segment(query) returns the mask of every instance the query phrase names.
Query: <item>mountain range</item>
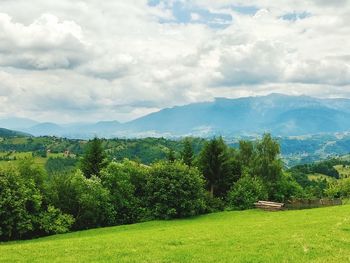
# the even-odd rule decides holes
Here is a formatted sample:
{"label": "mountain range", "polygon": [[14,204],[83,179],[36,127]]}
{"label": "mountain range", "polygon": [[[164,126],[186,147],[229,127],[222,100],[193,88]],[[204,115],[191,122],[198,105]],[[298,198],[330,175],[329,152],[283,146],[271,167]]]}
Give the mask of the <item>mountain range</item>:
{"label": "mountain range", "polygon": [[117,121],[107,121],[89,124],[77,123],[60,125],[53,123],[39,123],[29,119],[15,118],[0,120],[0,127],[17,130],[35,135],[52,135],[73,138],[87,138],[95,136],[110,138],[115,137],[136,137],[157,136],[172,137],[192,135],[205,137],[215,135],[233,136],[254,135],[269,132],[277,136],[292,136],[325,133],[344,132],[350,130],[350,99],[322,99],[305,96],[291,96],[279,94],[271,94],[266,96],[248,97],[235,99],[223,98],[217,98],[213,101],[208,102],[196,103],[164,109],[125,123],[121,123]]}

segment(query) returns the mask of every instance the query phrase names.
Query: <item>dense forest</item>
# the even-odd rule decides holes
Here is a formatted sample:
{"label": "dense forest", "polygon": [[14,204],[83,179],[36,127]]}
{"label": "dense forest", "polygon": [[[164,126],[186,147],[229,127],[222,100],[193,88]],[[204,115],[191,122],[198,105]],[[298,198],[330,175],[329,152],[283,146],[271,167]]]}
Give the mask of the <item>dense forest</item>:
{"label": "dense forest", "polygon": [[[46,235],[90,228],[134,223],[155,219],[164,219],[179,218],[228,209],[251,209],[256,200],[266,200],[286,202],[294,198],[346,197],[350,195],[349,179],[340,175],[334,167],[340,165],[345,168],[350,164],[347,160],[334,159],[313,164],[301,165],[285,170],[281,159],[279,143],[267,133],[258,141],[241,140],[236,148],[229,147],[221,137],[210,139],[186,138],[180,141],[174,141],[163,139],[144,139],[141,145],[135,140],[105,140],[96,138],[90,141],[69,140],[49,137],[31,138],[19,138],[1,143],[2,150],[11,151],[0,156],[8,162],[0,167],[0,240],[7,240],[31,238]],[[14,151],[33,151],[29,157],[15,159]],[[322,173],[326,178],[310,179],[312,173]],[[36,163],[37,160],[47,160],[43,163]]]}

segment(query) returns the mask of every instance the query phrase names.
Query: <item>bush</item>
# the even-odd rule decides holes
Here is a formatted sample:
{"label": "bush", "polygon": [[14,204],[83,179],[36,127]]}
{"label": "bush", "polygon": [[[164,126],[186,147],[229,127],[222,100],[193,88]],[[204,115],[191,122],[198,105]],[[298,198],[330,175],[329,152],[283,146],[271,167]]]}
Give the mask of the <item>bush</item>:
{"label": "bush", "polygon": [[65,233],[69,231],[71,226],[74,222],[74,218],[70,215],[66,214],[63,214],[60,210],[53,207],[53,206],[49,205],[46,211],[41,212],[38,217],[38,221],[39,229],[45,233],[43,234],[56,234]]}
{"label": "bush", "polygon": [[205,208],[204,195],[204,179],[197,169],[188,167],[188,166],[176,161],[174,162],[163,162],[155,164],[151,167],[149,179],[147,183],[147,203],[153,217],[160,219],[180,218],[188,216],[193,216],[202,212]]}
{"label": "bush", "polygon": [[47,188],[47,175],[43,169],[34,163],[34,159],[29,158],[31,159],[24,159],[19,161],[17,168],[22,178],[26,181],[33,181],[34,184],[38,189],[41,193],[44,199],[45,199]]}
{"label": "bush", "polygon": [[328,197],[335,198],[350,198],[350,177],[348,178],[346,178],[340,179],[331,183],[327,189],[326,188],[325,192]]}
{"label": "bush", "polygon": [[75,222],[73,226],[74,229],[86,229],[94,227],[113,225],[115,221],[115,213],[110,199],[111,199],[109,191],[103,187],[100,179],[93,175],[89,180],[79,170],[73,174],[67,174],[53,175],[51,179],[50,188],[50,203],[63,212],[71,215],[75,218]]}
{"label": "bush", "polygon": [[0,170],[0,240],[8,240],[26,238],[31,236],[35,230],[34,222],[35,220],[35,215],[39,213],[40,211],[42,201],[42,197],[39,190],[37,189],[33,180],[29,178],[23,178],[19,172],[19,171],[13,168],[2,170]]}
{"label": "bush", "polygon": [[295,198],[305,198],[307,197],[305,192],[303,189],[290,174],[282,174],[281,178],[276,185],[274,195],[274,199],[271,200],[273,201],[277,201],[284,202],[290,199]]}
{"label": "bush", "polygon": [[125,160],[123,163],[117,163],[113,162],[108,165],[108,167],[101,171],[101,177],[103,185],[110,191],[111,199],[112,204],[116,213],[116,223],[119,224],[133,223],[142,220],[145,216],[144,210],[142,207],[143,202],[142,201],[144,193],[144,189],[146,182],[145,169],[138,164],[137,163]]}
{"label": "bush", "polygon": [[208,192],[205,196],[205,211],[206,213],[210,213],[222,211],[225,209],[225,202],[221,198],[215,197],[211,197],[209,193]]}
{"label": "bush", "polygon": [[229,192],[227,200],[229,208],[241,210],[252,208],[254,207],[254,203],[259,200],[265,200],[268,198],[268,194],[264,185],[261,179],[256,177],[253,177],[249,175],[245,175],[237,181]]}

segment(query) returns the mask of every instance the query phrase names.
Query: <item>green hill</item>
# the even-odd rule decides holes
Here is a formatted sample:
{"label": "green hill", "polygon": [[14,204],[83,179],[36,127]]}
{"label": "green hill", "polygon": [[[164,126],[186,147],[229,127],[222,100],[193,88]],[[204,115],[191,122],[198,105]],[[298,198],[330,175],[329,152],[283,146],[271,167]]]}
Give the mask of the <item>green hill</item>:
{"label": "green hill", "polygon": [[350,206],[344,206],[295,211],[269,212],[254,210],[238,212],[226,212],[211,214],[189,219],[169,221],[156,221],[132,225],[97,229],[47,237],[34,240],[5,243],[0,244],[0,262],[350,262]]}
{"label": "green hill", "polygon": [[10,130],[4,128],[0,128],[0,137],[7,138],[19,137],[30,136],[30,135],[25,133],[16,131]]}

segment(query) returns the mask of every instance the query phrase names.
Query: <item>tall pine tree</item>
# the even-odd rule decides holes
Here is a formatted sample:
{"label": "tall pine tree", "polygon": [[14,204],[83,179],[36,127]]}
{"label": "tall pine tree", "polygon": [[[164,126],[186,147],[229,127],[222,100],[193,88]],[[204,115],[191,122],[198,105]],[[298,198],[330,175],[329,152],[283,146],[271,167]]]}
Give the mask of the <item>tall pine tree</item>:
{"label": "tall pine tree", "polygon": [[170,162],[175,162],[176,158],[176,156],[175,151],[171,148],[170,148],[167,155],[167,160]]}
{"label": "tall pine tree", "polygon": [[191,139],[188,138],[185,138],[184,142],[183,140],[183,149],[181,153],[181,156],[184,163],[189,166],[192,166],[192,164],[194,156],[194,151],[193,151]]}
{"label": "tall pine tree", "polygon": [[92,140],[90,140],[86,148],[83,158],[81,162],[81,169],[85,177],[89,178],[93,175],[99,176],[101,169],[105,167],[106,163],[105,159],[106,157],[102,147],[102,142],[96,137]]}
{"label": "tall pine tree", "polygon": [[209,190],[211,197],[224,197],[229,189],[223,186],[227,184],[228,179],[232,177],[232,173],[230,165],[230,157],[227,145],[225,143],[221,137],[217,139],[215,137],[205,145],[200,154],[199,159],[199,166],[203,174],[207,181],[208,190]]}

